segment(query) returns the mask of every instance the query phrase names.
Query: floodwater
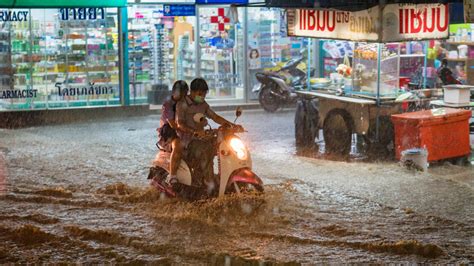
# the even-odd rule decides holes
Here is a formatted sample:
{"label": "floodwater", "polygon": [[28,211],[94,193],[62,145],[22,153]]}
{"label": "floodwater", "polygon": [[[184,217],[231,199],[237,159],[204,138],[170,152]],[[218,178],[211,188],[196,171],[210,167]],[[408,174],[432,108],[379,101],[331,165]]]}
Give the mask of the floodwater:
{"label": "floodwater", "polygon": [[240,121],[250,133],[243,136],[251,150],[255,171],[266,183],[264,195],[245,195],[193,202],[165,198],[147,185],[148,168],[155,154],[155,130],[159,117],[152,116],[109,121],[9,130],[0,128],[0,263],[63,262],[98,263],[102,262],[174,264],[262,264],[415,262],[420,263],[474,263],[474,170],[472,166],[460,166],[444,163],[432,167],[426,172],[416,172],[401,167],[395,162],[334,161],[296,156],[293,133],[293,115],[291,111],[273,114],[246,111]]}

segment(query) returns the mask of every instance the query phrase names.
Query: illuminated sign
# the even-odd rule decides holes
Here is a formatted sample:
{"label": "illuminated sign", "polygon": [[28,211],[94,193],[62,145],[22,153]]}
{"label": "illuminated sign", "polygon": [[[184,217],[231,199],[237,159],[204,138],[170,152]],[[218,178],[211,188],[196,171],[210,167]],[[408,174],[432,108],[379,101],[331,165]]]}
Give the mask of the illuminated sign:
{"label": "illuminated sign", "polygon": [[378,6],[368,9],[354,12],[329,9],[290,9],[288,12],[288,35],[293,36],[301,36],[330,39],[337,39],[357,41],[390,42],[410,40],[433,39],[447,38],[449,34],[448,30],[449,22],[449,13],[448,6],[443,4],[389,4],[382,9]]}

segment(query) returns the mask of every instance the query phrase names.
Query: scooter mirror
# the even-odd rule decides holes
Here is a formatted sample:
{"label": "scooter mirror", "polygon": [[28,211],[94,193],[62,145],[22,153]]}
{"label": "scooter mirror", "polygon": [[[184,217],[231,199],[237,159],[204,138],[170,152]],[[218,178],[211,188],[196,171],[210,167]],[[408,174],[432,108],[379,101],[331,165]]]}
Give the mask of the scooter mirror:
{"label": "scooter mirror", "polygon": [[236,117],[240,117],[242,114],[242,108],[241,107],[237,107],[236,112]]}

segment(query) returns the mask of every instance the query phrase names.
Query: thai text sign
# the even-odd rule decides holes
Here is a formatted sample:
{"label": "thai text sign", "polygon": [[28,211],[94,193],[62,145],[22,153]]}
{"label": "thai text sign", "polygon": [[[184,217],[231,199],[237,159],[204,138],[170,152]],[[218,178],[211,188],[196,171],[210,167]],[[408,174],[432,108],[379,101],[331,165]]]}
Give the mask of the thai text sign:
{"label": "thai text sign", "polygon": [[63,8],[59,9],[59,10],[61,14],[61,20],[88,20],[105,19],[105,9],[103,8],[97,8],[93,7],[91,8]]}
{"label": "thai text sign", "polygon": [[378,6],[366,10],[354,12],[325,9],[290,9],[288,12],[288,35],[293,36],[303,36],[319,38],[352,40],[357,41],[389,42],[409,40],[432,39],[448,38],[448,9],[447,5],[439,4],[389,4],[382,8]]}
{"label": "thai text sign", "polygon": [[392,4],[385,6],[383,13],[383,42],[410,40],[433,39],[449,38],[449,14],[448,5],[438,4]]}
{"label": "thai text sign", "polygon": [[354,12],[325,9],[294,9],[288,10],[288,35],[293,36],[303,36],[319,38],[338,39],[348,39],[360,41],[377,41],[379,38],[379,31],[378,26],[379,22],[379,8],[375,7],[370,9]]}

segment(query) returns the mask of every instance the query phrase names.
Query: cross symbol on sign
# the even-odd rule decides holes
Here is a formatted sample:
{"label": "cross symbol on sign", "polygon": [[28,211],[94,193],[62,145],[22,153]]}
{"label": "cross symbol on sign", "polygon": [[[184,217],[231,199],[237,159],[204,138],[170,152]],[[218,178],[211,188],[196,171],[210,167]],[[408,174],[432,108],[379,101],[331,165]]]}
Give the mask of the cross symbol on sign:
{"label": "cross symbol on sign", "polygon": [[218,15],[216,16],[211,16],[211,23],[215,23],[218,24],[218,30],[220,31],[224,31],[225,29],[225,24],[230,22],[230,18],[229,18],[224,15],[225,11],[224,8],[218,8]]}

